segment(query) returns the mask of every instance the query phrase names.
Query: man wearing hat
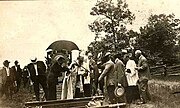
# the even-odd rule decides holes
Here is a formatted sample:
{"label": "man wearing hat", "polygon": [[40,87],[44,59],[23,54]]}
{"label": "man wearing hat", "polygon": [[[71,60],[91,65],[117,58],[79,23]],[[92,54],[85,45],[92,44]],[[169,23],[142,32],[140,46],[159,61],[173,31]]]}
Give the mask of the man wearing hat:
{"label": "man wearing hat", "polygon": [[66,72],[70,73],[68,72],[70,72],[68,67],[67,66],[67,58],[64,56],[66,55],[60,54],[57,55],[56,54],[52,61],[53,62],[50,68],[47,76],[48,88],[48,100],[56,100],[57,98],[57,96],[56,91],[57,93],[56,85],[58,85],[60,77],[63,77],[63,74],[61,73]]}
{"label": "man wearing hat", "polygon": [[10,62],[7,60],[6,59],[3,63],[4,67],[3,68],[4,73],[3,71],[4,75],[5,73],[3,80],[2,79],[3,83],[3,93],[1,94],[5,93],[7,99],[10,97],[12,100],[12,93],[13,91],[12,90],[14,81],[14,77],[13,73],[10,68],[9,65]]}
{"label": "man wearing hat", "polygon": [[35,95],[36,95],[36,100],[38,101],[40,100],[39,95],[40,95],[39,92],[39,85],[40,83],[42,87],[44,92],[45,92],[45,97],[47,100],[47,89],[48,91],[47,86],[46,80],[47,81],[46,75],[45,71],[46,73],[46,67],[43,61],[37,61],[37,58],[35,57],[31,59],[31,63],[27,66],[30,73],[30,77],[33,83]]}
{"label": "man wearing hat", "polygon": [[141,51],[140,50],[136,50],[135,53],[135,55],[138,59],[138,64],[136,68],[134,69],[138,70],[139,79],[138,84],[139,82],[140,95],[142,98],[142,103],[146,103],[149,99],[150,101],[150,95],[148,89],[148,81],[150,77],[150,71],[147,59],[143,56]]}
{"label": "man wearing hat", "polygon": [[[0,70],[0,97],[2,97],[5,91],[4,88],[5,88],[5,84],[7,79],[7,74],[5,66]],[[6,62],[3,62],[3,66],[5,63]],[[9,63],[8,61],[7,63]]]}
{"label": "man wearing hat", "polygon": [[22,72],[22,68],[21,70],[20,65],[18,65],[19,62],[17,60],[13,63],[16,65],[12,66],[12,72],[14,73],[15,77],[16,84],[17,88],[16,87],[16,92],[18,92],[21,84]]}
{"label": "man wearing hat", "polygon": [[110,103],[116,103],[114,91],[115,89],[115,83],[116,83],[115,79],[116,81],[115,77],[114,64],[111,59],[110,56],[110,52],[108,52],[108,54],[107,52],[103,58],[103,61],[106,62],[102,65],[105,67],[103,71],[98,79],[98,83],[99,82],[106,77],[105,85],[107,90],[107,92],[109,99]]}

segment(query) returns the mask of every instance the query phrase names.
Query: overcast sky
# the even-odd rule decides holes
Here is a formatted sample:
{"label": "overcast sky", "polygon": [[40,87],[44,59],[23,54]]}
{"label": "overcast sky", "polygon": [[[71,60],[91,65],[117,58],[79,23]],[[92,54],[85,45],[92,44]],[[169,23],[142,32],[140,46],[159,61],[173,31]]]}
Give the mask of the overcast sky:
{"label": "overcast sky", "polygon": [[[46,48],[53,42],[61,39],[74,41],[78,45],[80,49],[86,49],[90,42],[92,42],[94,38],[94,34],[88,29],[88,24],[90,24],[95,18],[89,14],[91,9],[97,1],[95,0],[42,0],[38,1],[7,1],[9,2],[1,1],[0,4],[0,38],[1,36],[0,43],[0,67],[2,66],[2,62],[6,59],[10,60],[13,66],[14,60],[18,60],[22,66],[30,62],[30,57],[35,56],[40,60],[44,60],[44,56],[46,55]],[[132,26],[127,27],[129,28],[138,31],[139,27],[145,25],[150,14],[158,14],[162,13],[169,14],[174,13],[178,19],[180,16],[179,10],[180,4],[180,0],[126,0],[129,5],[130,10],[135,14],[136,18]]]}

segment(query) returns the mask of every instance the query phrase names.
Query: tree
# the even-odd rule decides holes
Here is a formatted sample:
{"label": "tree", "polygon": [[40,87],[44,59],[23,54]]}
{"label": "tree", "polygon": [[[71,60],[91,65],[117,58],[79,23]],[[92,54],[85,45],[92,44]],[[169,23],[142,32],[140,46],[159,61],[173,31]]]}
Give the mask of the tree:
{"label": "tree", "polygon": [[[180,23],[180,21],[179,19],[175,19],[175,15],[173,14],[168,15],[162,14],[158,15],[152,15],[148,18],[148,22],[146,26],[140,28],[140,34],[138,38],[138,42],[139,48],[143,50],[150,55],[148,56],[155,59],[153,60],[158,60],[162,61],[166,63],[170,62],[173,57],[174,59],[175,51],[174,53],[175,42],[177,37],[178,31],[177,33],[178,28],[177,28]],[[156,62],[158,61],[153,61]]]}
{"label": "tree", "polygon": [[[91,52],[93,53],[102,51],[106,52],[108,50],[113,52],[119,49],[123,48],[127,46],[129,40],[128,39],[126,25],[127,24],[129,23],[132,24],[132,22],[135,18],[135,17],[128,8],[128,4],[122,0],[117,0],[117,3],[112,2],[112,0],[103,0],[101,1],[97,1],[96,5],[93,7],[90,13],[90,15],[97,16],[97,18],[95,21],[88,25],[90,30],[95,33],[95,40],[89,46],[90,53]],[[106,36],[103,37],[100,37],[99,34],[102,33]],[[101,38],[101,42],[97,42],[97,38]],[[100,45],[103,44],[105,45]],[[95,48],[92,48],[93,47]]]}

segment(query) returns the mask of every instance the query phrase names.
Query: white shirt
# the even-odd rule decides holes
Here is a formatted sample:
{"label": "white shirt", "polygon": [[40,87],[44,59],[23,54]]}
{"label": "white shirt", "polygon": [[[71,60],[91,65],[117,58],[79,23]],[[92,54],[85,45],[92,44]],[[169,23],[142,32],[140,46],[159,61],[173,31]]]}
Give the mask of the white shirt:
{"label": "white shirt", "polygon": [[10,76],[10,72],[9,67],[5,67],[7,74],[7,76]]}
{"label": "white shirt", "polygon": [[34,64],[34,65],[36,76],[38,76],[37,64]]}
{"label": "white shirt", "polygon": [[17,66],[15,66],[15,70],[17,71]]}

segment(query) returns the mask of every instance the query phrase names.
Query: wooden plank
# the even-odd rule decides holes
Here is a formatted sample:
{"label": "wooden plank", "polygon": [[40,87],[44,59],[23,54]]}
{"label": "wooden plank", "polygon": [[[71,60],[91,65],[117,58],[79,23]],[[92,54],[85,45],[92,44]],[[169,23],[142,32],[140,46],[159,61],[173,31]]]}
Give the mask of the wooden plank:
{"label": "wooden plank", "polygon": [[[150,69],[151,75],[160,76],[160,75],[164,75],[165,70],[164,65],[160,65],[162,66],[158,66],[150,67]],[[167,76],[168,75],[179,75],[180,71],[180,65],[176,65],[174,66],[170,66],[166,67]]]}
{"label": "wooden plank", "polygon": [[180,72],[180,65],[175,65],[177,66],[173,66],[167,67],[167,73],[170,75],[178,75]]}

